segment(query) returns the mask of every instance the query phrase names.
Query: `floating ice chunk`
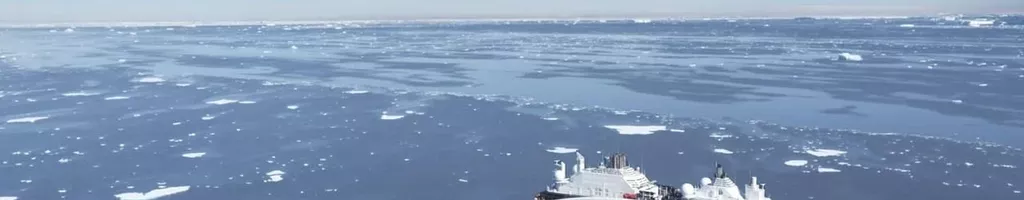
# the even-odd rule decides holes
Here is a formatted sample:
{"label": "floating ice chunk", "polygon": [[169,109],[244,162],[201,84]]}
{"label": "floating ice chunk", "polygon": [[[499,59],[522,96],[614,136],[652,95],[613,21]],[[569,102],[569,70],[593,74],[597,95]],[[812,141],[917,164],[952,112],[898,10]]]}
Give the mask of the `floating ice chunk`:
{"label": "floating ice chunk", "polygon": [[168,187],[156,189],[150,191],[145,193],[131,192],[133,193],[123,193],[115,195],[119,200],[152,200],[171,195],[188,191],[190,188],[190,186],[177,186],[175,187]]}
{"label": "floating ice chunk", "polygon": [[841,53],[838,59],[842,61],[862,61],[863,59],[861,55],[859,55],[848,53]]}
{"label": "floating ice chunk", "polygon": [[806,160],[788,160],[790,161],[785,161],[784,164],[790,166],[803,166],[807,164],[809,162]]}
{"label": "floating ice chunk", "polygon": [[349,90],[351,91],[347,91],[344,93],[353,94],[362,94],[369,93],[369,91],[363,90]]}
{"label": "floating ice chunk", "polygon": [[848,152],[845,151],[829,149],[813,149],[811,150],[806,150],[805,152],[811,155],[819,157],[839,156]]}
{"label": "floating ice chunk", "polygon": [[900,27],[908,28],[912,28],[916,26],[913,24],[901,24]]}
{"label": "floating ice chunk", "polygon": [[215,118],[216,118],[216,116],[206,115],[202,117],[201,116],[201,120],[211,120]]}
{"label": "floating ice chunk", "polygon": [[463,179],[458,179],[459,182],[467,183],[468,181],[469,180]]}
{"label": "floating ice chunk", "polygon": [[714,138],[718,138],[720,139],[725,138],[729,138],[733,137],[732,135],[719,133],[715,132],[717,133],[713,133],[708,137]]}
{"label": "floating ice chunk", "polygon": [[7,120],[6,123],[33,123],[40,120],[48,119],[50,117],[43,116],[39,116],[41,117],[30,117],[11,119]]}
{"label": "floating ice chunk", "polygon": [[110,96],[112,97],[107,97],[103,99],[105,100],[123,100],[131,98],[127,96]]}
{"label": "floating ice chunk", "polygon": [[71,160],[66,158],[62,158],[57,161],[60,163],[67,163],[71,161]]}
{"label": "floating ice chunk", "polygon": [[543,120],[554,121],[560,119],[556,117],[546,117],[548,118],[543,118]]}
{"label": "floating ice chunk", "polygon": [[714,149],[713,152],[723,154],[732,154],[735,152],[725,149],[717,148],[719,149]]}
{"label": "floating ice chunk", "polygon": [[[0,196],[0,200],[17,200],[18,198],[19,197],[13,196]],[[461,178],[460,180],[462,180]]]}
{"label": "floating ice chunk", "polygon": [[248,101],[249,100],[245,101],[240,101],[236,103],[243,104],[254,104],[257,102],[253,101]]}
{"label": "floating ice chunk", "polygon": [[606,125],[605,127],[610,129],[614,129],[622,135],[647,135],[652,134],[657,131],[666,131],[666,126],[655,125],[649,126],[645,126],[623,125]]}
{"label": "floating ice chunk", "polygon": [[828,173],[841,172],[841,170],[832,168],[818,167],[817,170],[819,173]]}
{"label": "floating ice chunk", "polygon": [[298,109],[300,107],[297,105],[289,105],[285,108],[292,110]]}
{"label": "floating ice chunk", "polygon": [[956,100],[951,100],[953,103],[958,104],[962,104],[963,102],[963,100],[962,100],[954,99]]}
{"label": "floating ice chunk", "polygon": [[198,158],[202,157],[207,154],[204,152],[195,152],[193,153],[188,153],[182,154],[182,157],[189,158]]}
{"label": "floating ice chunk", "polygon": [[181,87],[186,87],[191,85],[191,83],[178,83],[174,85]]}
{"label": "floating ice chunk", "polygon": [[77,96],[92,96],[97,95],[100,93],[87,92],[82,91],[78,92],[74,92],[61,94],[64,96],[70,97]]}
{"label": "floating ice chunk", "polygon": [[669,129],[669,131],[674,132],[685,133],[685,130],[681,129]]}
{"label": "floating ice chunk", "polygon": [[75,32],[75,29],[71,28],[67,28],[63,31],[66,33],[71,33]]}
{"label": "floating ice chunk", "polygon": [[264,182],[278,182],[284,179],[283,178],[282,176],[286,173],[280,170],[274,170],[272,171],[265,174],[269,177],[268,178],[267,180],[264,180]]}
{"label": "floating ice chunk", "polygon": [[127,60],[125,59],[120,59],[116,62],[123,63],[127,62]]}
{"label": "floating ice chunk", "polygon": [[159,77],[151,76],[149,77],[144,77],[137,80],[136,81],[136,82],[143,83],[156,83],[163,82],[166,80],[164,79]]}
{"label": "floating ice chunk", "polygon": [[404,118],[404,115],[390,115],[384,114],[379,118],[382,120],[395,120],[399,119]]}
{"label": "floating ice chunk", "polygon": [[222,105],[236,103],[238,102],[238,100],[226,99],[220,99],[218,100],[205,102],[208,104],[218,105]]}
{"label": "floating ice chunk", "polygon": [[557,147],[553,147],[555,148],[545,150],[548,152],[560,154],[573,153],[578,151],[578,149],[576,148]]}

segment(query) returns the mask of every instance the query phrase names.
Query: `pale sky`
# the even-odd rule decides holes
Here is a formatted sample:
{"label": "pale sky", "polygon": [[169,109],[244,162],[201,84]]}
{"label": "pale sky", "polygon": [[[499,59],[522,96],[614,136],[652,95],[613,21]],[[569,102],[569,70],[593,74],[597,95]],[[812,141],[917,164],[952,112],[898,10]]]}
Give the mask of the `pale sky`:
{"label": "pale sky", "polygon": [[0,0],[0,22],[88,22],[111,21],[220,21],[243,20],[314,20],[337,19],[400,19],[423,18],[515,18],[538,17],[716,17],[778,17],[801,16],[882,16],[931,15],[941,13],[1024,13],[1024,0],[785,0]]}

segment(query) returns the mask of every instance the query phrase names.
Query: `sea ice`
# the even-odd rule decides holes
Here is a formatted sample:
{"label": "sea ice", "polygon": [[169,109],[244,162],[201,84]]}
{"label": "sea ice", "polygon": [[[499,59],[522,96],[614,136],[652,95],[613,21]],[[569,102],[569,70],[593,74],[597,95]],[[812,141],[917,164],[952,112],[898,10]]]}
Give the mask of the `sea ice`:
{"label": "sea ice", "polygon": [[652,134],[657,131],[666,131],[666,126],[655,125],[651,126],[644,126],[622,125],[606,125],[605,127],[610,129],[614,129],[622,135],[647,135]]}
{"label": "sea ice", "polygon": [[352,91],[347,91],[344,93],[353,94],[364,94],[369,92],[370,91],[360,90],[350,90]]}
{"label": "sea ice", "polygon": [[848,152],[845,151],[829,149],[813,149],[811,150],[806,150],[805,152],[811,155],[819,157],[839,156]]}
{"label": "sea ice", "polygon": [[548,118],[543,118],[544,120],[553,121],[560,119],[556,117],[546,117]]}
{"label": "sea ice", "polygon": [[50,117],[24,117],[26,118],[22,118],[10,119],[5,122],[7,123],[33,123],[40,120],[48,119]]}
{"label": "sea ice", "polygon": [[863,59],[861,55],[859,55],[848,53],[841,53],[839,56],[839,60],[846,61],[862,61]]}
{"label": "sea ice", "polygon": [[468,180],[464,179],[458,179],[459,182],[463,182],[464,183],[468,182]]}
{"label": "sea ice", "polygon": [[721,149],[720,148],[712,150],[716,153],[725,154],[731,154],[735,153],[731,151],[726,149]]}
{"label": "sea ice", "polygon": [[171,195],[188,191],[190,188],[190,186],[178,186],[174,187],[168,187],[156,189],[150,191],[145,193],[131,192],[133,193],[123,193],[115,195],[118,199],[123,200],[152,200]]}
{"label": "sea ice", "polygon": [[188,153],[182,154],[182,157],[189,158],[198,158],[202,157],[207,153],[203,152],[195,152],[193,153]]}
{"label": "sea ice", "polygon": [[265,174],[269,177],[268,178],[267,180],[264,180],[264,182],[278,182],[284,179],[283,178],[282,176],[286,173],[280,170],[274,170],[272,171]]}
{"label": "sea ice", "polygon": [[841,170],[836,169],[832,168],[828,168],[820,167],[816,170],[820,173],[826,173],[841,172]]}
{"label": "sea ice", "polygon": [[809,162],[806,160],[788,160],[790,161],[785,161],[784,164],[790,166],[803,166],[807,164]]}
{"label": "sea ice", "polygon": [[287,109],[294,110],[299,108],[299,106],[297,105],[290,105],[286,107]]}
{"label": "sea ice", "polygon": [[123,100],[128,99],[131,97],[123,96],[110,96],[112,97],[107,97],[103,99],[105,100]]}
{"label": "sea ice", "polygon": [[206,115],[202,117],[201,116],[201,120],[211,120],[215,118],[216,118],[216,116]]}
{"label": "sea ice", "polygon": [[240,101],[236,103],[243,104],[254,104],[257,102],[253,101],[248,101],[249,100],[245,101]]}
{"label": "sea ice", "polygon": [[158,77],[154,77],[150,76],[152,77],[144,77],[137,80],[136,81],[136,82],[145,83],[155,83],[164,82],[165,80],[165,79]]}
{"label": "sea ice", "polygon": [[578,151],[578,149],[576,148],[557,147],[556,147],[550,149],[545,150],[552,153],[564,154],[569,153],[573,153]]}
{"label": "sea ice", "polygon": [[218,100],[205,102],[208,104],[218,105],[222,105],[236,103],[238,102],[238,100],[226,99],[220,99]]}
{"label": "sea ice", "polygon": [[0,196],[0,200],[17,200],[18,198],[19,197],[13,196]]}

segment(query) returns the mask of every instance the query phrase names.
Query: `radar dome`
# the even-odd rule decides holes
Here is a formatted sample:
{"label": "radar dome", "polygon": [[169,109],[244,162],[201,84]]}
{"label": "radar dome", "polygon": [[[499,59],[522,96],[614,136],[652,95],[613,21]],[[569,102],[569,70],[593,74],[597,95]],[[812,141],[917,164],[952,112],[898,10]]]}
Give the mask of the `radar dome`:
{"label": "radar dome", "polygon": [[688,183],[684,183],[686,184],[683,184],[681,189],[683,194],[689,196],[687,195],[691,195],[695,193],[695,189],[693,185]]}
{"label": "radar dome", "polygon": [[711,185],[712,183],[711,179],[706,177],[705,177],[701,179],[701,184],[704,185]]}

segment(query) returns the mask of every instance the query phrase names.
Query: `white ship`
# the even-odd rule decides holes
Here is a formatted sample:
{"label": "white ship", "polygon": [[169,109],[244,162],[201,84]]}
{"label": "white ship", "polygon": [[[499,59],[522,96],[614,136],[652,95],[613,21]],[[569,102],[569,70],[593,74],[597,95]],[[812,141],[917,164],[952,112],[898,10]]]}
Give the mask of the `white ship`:
{"label": "white ship", "polygon": [[750,185],[745,185],[745,192],[741,194],[740,189],[726,174],[722,166],[718,164],[713,178],[702,178],[700,185],[684,184],[680,188],[660,184],[648,179],[639,168],[629,167],[625,154],[619,153],[607,158],[597,168],[586,168],[585,159],[581,154],[577,152],[577,163],[573,167],[573,175],[567,178],[565,163],[559,160],[555,160],[554,183],[545,190],[535,195],[535,200],[612,200],[630,199],[649,200],[771,200],[766,196],[764,184],[759,184],[756,177],[752,177]]}

